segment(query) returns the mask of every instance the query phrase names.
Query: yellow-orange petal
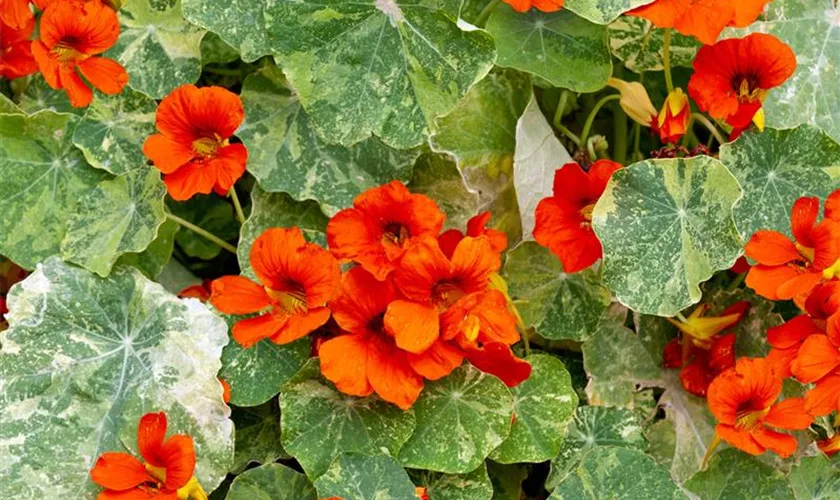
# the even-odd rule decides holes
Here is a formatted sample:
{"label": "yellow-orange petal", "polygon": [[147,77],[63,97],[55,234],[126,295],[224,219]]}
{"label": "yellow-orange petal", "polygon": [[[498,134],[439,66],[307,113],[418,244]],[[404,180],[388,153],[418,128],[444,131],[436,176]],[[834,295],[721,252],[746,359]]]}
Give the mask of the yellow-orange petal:
{"label": "yellow-orange petal", "polygon": [[404,300],[395,300],[389,305],[384,317],[385,328],[394,338],[399,348],[412,353],[420,353],[426,350],[438,339],[439,331],[438,313],[432,305]]}
{"label": "yellow-orange petal", "polygon": [[373,393],[373,388],[368,381],[366,368],[368,355],[368,338],[364,335],[349,334],[335,337],[324,342],[319,348],[320,368],[324,377],[333,382],[338,390],[346,394],[357,396],[367,396]]}

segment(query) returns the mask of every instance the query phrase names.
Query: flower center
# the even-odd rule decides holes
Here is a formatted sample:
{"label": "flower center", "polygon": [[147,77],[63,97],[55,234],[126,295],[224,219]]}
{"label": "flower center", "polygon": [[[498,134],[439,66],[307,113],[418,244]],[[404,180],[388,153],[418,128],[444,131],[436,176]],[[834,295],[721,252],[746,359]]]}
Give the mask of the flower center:
{"label": "flower center", "polygon": [[799,253],[805,260],[809,264],[813,263],[815,256],[815,249],[813,248],[806,247],[797,242],[796,241],[795,245]]}
{"label": "flower center", "polygon": [[384,325],[384,320],[385,312],[382,313],[375,316],[369,321],[367,326],[369,330],[378,334],[381,334],[385,332]]}
{"label": "flower center", "polygon": [[769,408],[759,409],[758,410],[751,407],[752,405],[748,403],[746,409],[738,411],[736,414],[735,428],[739,430],[748,430],[752,429],[766,416],[769,411]]}
{"label": "flower center", "polygon": [[762,102],[765,100],[767,94],[766,90],[762,89],[759,85],[758,79],[754,76],[738,76],[733,81],[733,88],[737,89],[739,101],[742,103],[759,101]]}
{"label": "flower center", "polygon": [[219,148],[222,144],[221,138],[218,135],[214,134],[215,137],[204,137],[194,141],[192,145],[195,152],[202,157],[206,158],[214,156]]}
{"label": "flower center", "polygon": [[594,203],[584,206],[580,211],[580,213],[587,222],[591,222],[595,205]]}
{"label": "flower center", "polygon": [[73,46],[78,42],[74,39],[70,38],[71,39],[61,39],[50,51],[57,56],[60,62],[80,61],[87,58],[89,56],[78,50]]}
{"label": "flower center", "polygon": [[840,259],[838,259],[834,264],[823,271],[823,276],[825,280],[840,279]]}
{"label": "flower center", "polygon": [[432,301],[439,309],[447,309],[465,295],[465,293],[456,282],[445,280],[436,283],[432,291]]}
{"label": "flower center", "polygon": [[[147,463],[144,464],[146,470],[150,476],[154,477],[159,483],[165,483],[166,479],[166,469],[163,467],[157,467]],[[160,487],[160,485],[157,486]]]}
{"label": "flower center", "polygon": [[402,247],[406,241],[410,238],[410,234],[407,228],[402,224],[395,222],[390,222],[384,226],[382,238],[383,242],[401,247]]}
{"label": "flower center", "polygon": [[285,290],[275,290],[269,287],[264,287],[266,292],[277,307],[287,314],[307,313],[307,308],[306,293],[304,287],[295,282],[289,282]]}

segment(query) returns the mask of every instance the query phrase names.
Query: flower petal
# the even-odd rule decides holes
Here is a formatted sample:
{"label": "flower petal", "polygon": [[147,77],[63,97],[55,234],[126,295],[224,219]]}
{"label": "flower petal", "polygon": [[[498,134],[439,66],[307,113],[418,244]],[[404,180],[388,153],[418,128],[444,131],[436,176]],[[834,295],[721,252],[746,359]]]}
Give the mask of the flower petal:
{"label": "flower petal", "polygon": [[418,354],[408,353],[407,358],[410,365],[415,372],[430,380],[437,380],[449,374],[456,368],[461,365],[464,358],[464,353],[454,345],[448,342],[437,340],[430,348],[423,352]]}
{"label": "flower petal", "polygon": [[182,166],[192,161],[195,155],[191,145],[175,141],[161,134],[153,134],[146,139],[143,146],[143,152],[153,163],[158,170],[165,174],[170,174],[174,172]]}
{"label": "flower petal", "polygon": [[211,294],[210,301],[213,306],[225,314],[248,314],[258,312],[270,306],[272,301],[266,292],[265,288],[247,278],[240,276],[225,276],[214,280],[211,284]]}
{"label": "flower petal", "polygon": [[396,405],[405,410],[411,407],[419,395],[423,387],[423,378],[412,370],[407,360],[407,353],[383,341],[371,343],[368,352],[368,358],[366,367],[369,381],[378,395],[383,399]]}
{"label": "flower petal", "polygon": [[320,347],[318,353],[320,360],[321,373],[336,386],[343,393],[355,396],[367,396],[373,393],[373,388],[368,381],[366,368],[368,355],[368,338],[364,335],[349,334],[335,337],[324,342]]}
{"label": "flower petal", "polygon": [[808,428],[813,421],[813,417],[805,412],[805,402],[804,398],[788,398],[772,406],[764,419],[764,423],[776,428],[792,430],[803,430]]}
{"label": "flower petal", "polygon": [[750,239],[746,246],[745,251],[746,255],[760,264],[768,266],[778,266],[801,259],[801,257],[794,243],[782,234],[775,231],[762,230],[755,233]]}
{"label": "flower petal", "polygon": [[101,57],[92,57],[79,63],[79,69],[82,74],[92,85],[103,93],[112,95],[119,94],[128,82],[129,76],[123,66],[113,60]]}
{"label": "flower petal", "polygon": [[298,314],[290,316],[284,325],[275,333],[271,337],[271,341],[277,344],[282,345],[290,343],[307,335],[323,325],[328,321],[331,314],[329,308],[325,307],[311,309],[305,314]]}
{"label": "flower petal", "polygon": [[260,316],[239,321],[232,327],[232,336],[242,347],[248,348],[262,340],[273,336],[279,332],[282,327],[286,324],[288,317],[284,315],[269,313]]}
{"label": "flower petal", "polygon": [[187,484],[193,475],[196,462],[196,457],[193,440],[189,436],[177,434],[172,436],[166,440],[163,446],[161,456],[165,462],[166,474],[165,484],[167,489],[172,490],[176,490]]}
{"label": "flower petal", "polygon": [[421,303],[404,300],[395,300],[388,307],[384,319],[385,328],[394,338],[397,346],[401,349],[413,353],[422,353],[438,340],[440,330],[437,310],[433,306]]}
{"label": "flower petal", "polygon": [[133,488],[145,482],[154,480],[147,472],[142,462],[127,453],[119,452],[106,452],[99,457],[91,471],[91,478],[93,482],[107,489],[121,491]]}
{"label": "flower petal", "polygon": [[140,454],[147,462],[157,467],[164,467],[165,463],[162,453],[162,449],[167,428],[167,418],[164,412],[146,414],[140,419],[138,427],[138,436],[137,441]]}

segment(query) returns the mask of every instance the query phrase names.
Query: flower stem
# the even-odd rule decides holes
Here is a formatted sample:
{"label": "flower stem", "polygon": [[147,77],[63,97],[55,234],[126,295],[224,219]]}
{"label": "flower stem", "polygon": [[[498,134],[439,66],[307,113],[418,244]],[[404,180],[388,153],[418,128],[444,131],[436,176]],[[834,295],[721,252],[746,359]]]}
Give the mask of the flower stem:
{"label": "flower stem", "polygon": [[483,28],[487,20],[492,13],[501,1],[502,0],[490,0],[489,2],[482,10],[479,14],[474,23],[475,26]]}
{"label": "flower stem", "polygon": [[726,141],[717,129],[714,124],[710,121],[703,115],[695,112],[691,116],[695,121],[703,124],[710,132],[714,137],[721,145],[726,143]]}
{"label": "flower stem", "polygon": [[666,28],[663,37],[663,53],[662,55],[666,86],[668,92],[670,93],[673,89],[673,82],[671,73],[670,56],[671,34],[671,28]]}
{"label": "flower stem", "polygon": [[231,252],[232,253],[236,254],[237,250],[236,247],[207,231],[171,213],[167,212],[166,217],[171,220],[205,238],[210,241]]}
{"label": "flower stem", "polygon": [[240,201],[236,192],[235,186],[232,186],[229,192],[229,196],[231,199],[235,208],[237,218],[241,226],[245,223],[245,216]]}
{"label": "flower stem", "polygon": [[612,101],[620,99],[620,94],[612,94],[604,97],[594,105],[585,123],[580,136],[580,145],[586,144],[592,127],[597,114],[603,106]]}
{"label": "flower stem", "polygon": [[612,160],[622,165],[626,164],[627,154],[627,139],[628,127],[626,115],[618,103],[613,104],[614,120],[614,127],[613,150]]}
{"label": "flower stem", "polygon": [[740,273],[734,278],[727,288],[726,291],[733,291],[737,289],[740,285],[745,280],[747,273]]}

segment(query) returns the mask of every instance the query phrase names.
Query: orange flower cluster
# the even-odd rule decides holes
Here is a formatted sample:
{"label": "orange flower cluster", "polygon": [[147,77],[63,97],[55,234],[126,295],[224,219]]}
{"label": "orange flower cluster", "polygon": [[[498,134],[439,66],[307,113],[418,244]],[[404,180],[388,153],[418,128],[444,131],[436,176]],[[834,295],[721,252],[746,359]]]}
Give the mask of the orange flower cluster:
{"label": "orange flower cluster", "polygon": [[[485,227],[491,215],[483,212],[469,222],[466,235],[452,230],[440,234],[445,217],[434,202],[426,196],[409,192],[403,184],[396,181],[361,193],[354,201],[354,206],[336,213],[327,226],[328,251],[305,240],[299,229],[270,228],[254,242],[249,260],[258,282],[239,276],[227,276],[213,281],[210,303],[226,314],[258,314],[233,325],[233,338],[246,348],[264,339],[280,344],[291,342],[323,327],[332,316],[338,334],[317,344],[323,375],[345,393],[363,397],[374,393],[404,409],[411,407],[423,389],[424,379],[435,380],[448,375],[466,359],[481,370],[497,376],[512,387],[530,376],[530,364],[515,357],[509,347],[518,341],[517,319],[496,274],[501,264],[500,254],[508,244],[504,233]],[[342,274],[338,262],[355,265]]]}

